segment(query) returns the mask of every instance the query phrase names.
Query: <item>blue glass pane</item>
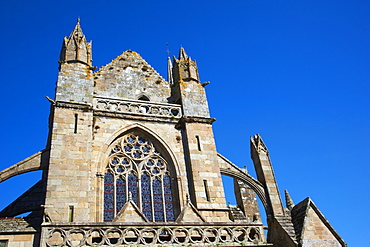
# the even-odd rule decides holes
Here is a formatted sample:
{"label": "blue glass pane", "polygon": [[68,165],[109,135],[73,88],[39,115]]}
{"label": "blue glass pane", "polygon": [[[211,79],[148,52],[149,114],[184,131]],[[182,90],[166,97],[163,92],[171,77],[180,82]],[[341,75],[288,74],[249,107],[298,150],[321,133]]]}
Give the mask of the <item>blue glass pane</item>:
{"label": "blue glass pane", "polygon": [[140,145],[136,144],[134,145],[134,149],[140,149]]}
{"label": "blue glass pane", "polygon": [[149,153],[150,149],[148,146],[143,146],[142,149],[144,153]]}
{"label": "blue glass pane", "polygon": [[111,193],[105,192],[104,195],[104,201],[107,202],[113,202],[114,198],[113,193]]}
{"label": "blue glass pane", "polygon": [[156,194],[161,194],[161,186],[162,188],[161,184],[161,181],[157,178],[156,177],[153,181],[153,193]]}
{"label": "blue glass pane", "polygon": [[138,195],[137,180],[137,176],[132,173],[130,173],[128,177],[128,191],[131,192],[133,201],[138,205]]}
{"label": "blue glass pane", "polygon": [[152,161],[150,159],[147,163],[148,166],[153,166],[154,165]]}
{"label": "blue glass pane", "polygon": [[154,174],[158,174],[159,172],[160,171],[156,168],[152,170],[153,175]]}
{"label": "blue glass pane", "polygon": [[124,151],[127,152],[131,152],[132,148],[129,146],[124,146]]}
{"label": "blue glass pane", "polygon": [[114,152],[119,152],[120,150],[120,148],[117,144],[113,149]]}
{"label": "blue glass pane", "polygon": [[164,195],[165,199],[166,204],[168,202],[172,202],[173,200],[171,193],[170,195]]}
{"label": "blue glass pane", "polygon": [[135,137],[131,136],[127,138],[127,142],[132,143],[136,140],[133,138]]}
{"label": "blue glass pane", "polygon": [[139,143],[145,143],[147,141],[143,138],[139,137],[138,140]]}
{"label": "blue glass pane", "polygon": [[142,211],[149,221],[153,221],[152,216],[151,200],[150,189],[150,180],[149,176],[145,173],[144,173],[141,178],[141,186],[142,192],[141,190],[142,196]]}
{"label": "blue glass pane", "polygon": [[171,186],[169,185],[170,186],[166,186],[166,182],[164,180],[164,194],[172,194]]}
{"label": "blue glass pane", "polygon": [[165,174],[163,178],[164,195],[165,203],[166,218],[167,222],[172,222],[175,220],[174,217],[173,200],[172,196],[171,181],[171,177],[167,174]]}
{"label": "blue glass pane", "polygon": [[134,158],[140,158],[141,156],[140,152],[136,151],[133,153]]}
{"label": "blue glass pane", "polygon": [[126,186],[125,179],[124,181],[121,177],[117,179],[116,184],[116,212],[118,213],[126,202]]}
{"label": "blue glass pane", "polygon": [[114,217],[113,213],[113,209],[112,211],[109,211],[105,210],[104,213],[104,222],[110,222],[112,221]]}
{"label": "blue glass pane", "polygon": [[166,218],[167,222],[174,222],[175,220],[174,214],[173,210],[171,211],[166,211]]}
{"label": "blue glass pane", "polygon": [[122,166],[118,166],[117,168],[117,172],[121,173],[125,171],[124,170]]}
{"label": "blue glass pane", "polygon": [[[113,181],[114,179],[113,174],[109,173],[111,172],[106,172],[105,176],[104,177],[104,185],[112,185],[113,187]],[[113,189],[111,192],[113,193]]]}
{"label": "blue glass pane", "polygon": [[119,163],[119,159],[116,157],[112,159],[111,163],[115,165]]}
{"label": "blue glass pane", "polygon": [[156,222],[163,222],[164,220],[163,209],[162,190],[162,186],[161,181],[157,178],[156,177],[153,181],[153,194],[154,212],[154,217]]}
{"label": "blue glass pane", "polygon": [[163,211],[155,211],[154,213],[155,221],[158,222],[164,222],[163,213]]}
{"label": "blue glass pane", "polygon": [[106,173],[104,176],[104,220],[105,222],[110,221],[112,221],[114,217],[114,197],[113,195],[114,191],[114,187],[113,182],[114,178],[112,174],[110,172],[106,172]]}

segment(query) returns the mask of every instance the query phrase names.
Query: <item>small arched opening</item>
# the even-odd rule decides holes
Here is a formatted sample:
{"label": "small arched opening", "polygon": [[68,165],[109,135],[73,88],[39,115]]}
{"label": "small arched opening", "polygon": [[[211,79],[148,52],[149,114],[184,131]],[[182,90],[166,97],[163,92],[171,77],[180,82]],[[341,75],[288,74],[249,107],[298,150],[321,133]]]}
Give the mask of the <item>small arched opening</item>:
{"label": "small arched opening", "polygon": [[145,101],[150,101],[148,97],[144,95],[143,95],[139,97],[138,100]]}

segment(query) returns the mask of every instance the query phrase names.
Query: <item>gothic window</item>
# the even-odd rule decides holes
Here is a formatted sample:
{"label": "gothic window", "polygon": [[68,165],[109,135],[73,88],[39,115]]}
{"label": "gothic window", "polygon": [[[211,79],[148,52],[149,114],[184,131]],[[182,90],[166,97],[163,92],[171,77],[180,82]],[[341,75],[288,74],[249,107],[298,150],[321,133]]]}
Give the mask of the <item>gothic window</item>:
{"label": "gothic window", "polygon": [[175,220],[174,215],[174,211],[171,176],[166,159],[163,156],[156,148],[151,141],[135,133],[131,133],[122,137],[115,142],[109,156],[109,160],[105,169],[104,182],[104,209],[103,216],[105,222],[112,221],[122,208],[125,203],[129,200],[130,195],[133,201],[150,222],[172,222]]}

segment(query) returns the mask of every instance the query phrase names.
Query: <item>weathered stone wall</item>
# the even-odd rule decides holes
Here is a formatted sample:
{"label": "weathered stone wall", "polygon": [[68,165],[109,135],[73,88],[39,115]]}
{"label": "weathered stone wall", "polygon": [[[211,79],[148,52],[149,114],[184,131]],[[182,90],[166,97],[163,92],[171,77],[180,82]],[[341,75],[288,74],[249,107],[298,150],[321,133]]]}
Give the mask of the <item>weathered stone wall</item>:
{"label": "weathered stone wall", "polygon": [[0,218],[0,242],[6,242],[6,247],[22,247],[37,246],[39,239],[40,235],[39,231],[39,227],[41,222],[39,219],[31,218],[29,216],[24,218],[23,217],[7,218]]}
{"label": "weathered stone wall", "polygon": [[133,51],[126,51],[115,59],[110,63],[94,73],[95,87],[94,92],[96,96],[111,98],[126,99],[137,100],[143,96],[147,97],[151,102],[166,103],[171,103],[170,99],[171,95],[170,84],[166,81],[137,53]]}
{"label": "weathered stone wall", "polygon": [[281,223],[276,219],[271,217],[268,220],[268,224],[269,228],[268,233],[268,242],[274,243],[274,247],[297,247],[298,243],[294,240],[292,238]]}
{"label": "weathered stone wall", "polygon": [[185,140],[184,144],[188,155],[188,174],[192,179],[191,198],[194,204],[201,212],[204,218],[208,221],[213,221],[218,222],[225,221],[229,221],[228,216],[228,209],[226,209],[226,203],[223,186],[220,173],[220,169],[218,164],[217,153],[211,124],[195,122],[187,122],[184,127],[185,133]]}
{"label": "weathered stone wall", "polygon": [[58,77],[55,101],[61,101],[91,105],[93,96],[93,87],[92,72],[90,67],[82,63],[65,63],[61,64],[61,68]]}
{"label": "weathered stone wall", "polygon": [[33,245],[34,241],[34,234],[19,234],[5,235],[1,235],[0,233],[0,240],[8,241],[6,247],[26,247],[35,246]]}
{"label": "weathered stone wall", "polygon": [[247,222],[260,221],[260,213],[256,196],[256,194],[248,185],[241,181],[237,179],[234,179],[234,190],[237,203],[240,208],[241,208],[245,215],[246,219]]}
{"label": "weathered stone wall", "polygon": [[51,143],[50,160],[48,174],[47,190],[45,210],[54,222],[67,222],[69,218],[69,210],[70,206],[74,206],[75,221],[86,222],[91,221],[90,205],[89,201],[92,195],[95,191],[91,181],[92,177],[91,163],[92,145],[92,130],[93,116],[92,112],[82,110],[56,106],[54,112],[53,127],[51,139]]}

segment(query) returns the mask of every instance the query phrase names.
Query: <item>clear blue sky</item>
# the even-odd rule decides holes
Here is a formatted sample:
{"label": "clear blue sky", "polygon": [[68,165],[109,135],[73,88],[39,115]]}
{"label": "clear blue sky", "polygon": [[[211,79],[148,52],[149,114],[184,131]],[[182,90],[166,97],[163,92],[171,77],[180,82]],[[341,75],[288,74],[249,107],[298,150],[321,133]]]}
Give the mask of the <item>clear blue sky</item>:
{"label": "clear blue sky", "polygon": [[[3,1],[0,5],[0,20],[2,24],[0,45],[1,85],[0,96],[2,102],[1,155],[0,169],[4,169],[44,148],[46,144],[49,103],[44,96],[54,97],[54,89],[58,71],[58,59],[63,37],[69,35],[80,16],[84,33],[88,40],[93,40],[93,55],[94,65],[100,67],[108,63],[122,52],[130,49],[138,52],[160,73],[166,78],[166,42],[173,55],[177,55],[179,47],[183,46],[191,57],[197,60],[201,79],[212,83],[206,87],[212,116],[217,118],[214,127],[218,151],[241,167],[245,166],[254,174],[249,152],[249,136],[260,133],[269,148],[280,190],[288,189],[296,204],[309,195],[349,246],[366,246],[369,242],[366,238],[368,231],[370,195],[370,144],[370,99],[370,1],[265,1],[261,0],[219,1],[121,1],[21,1]],[[0,184],[0,210],[7,205],[37,181],[40,177],[39,171],[12,178]]]}

